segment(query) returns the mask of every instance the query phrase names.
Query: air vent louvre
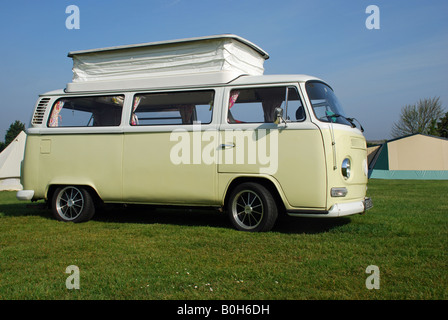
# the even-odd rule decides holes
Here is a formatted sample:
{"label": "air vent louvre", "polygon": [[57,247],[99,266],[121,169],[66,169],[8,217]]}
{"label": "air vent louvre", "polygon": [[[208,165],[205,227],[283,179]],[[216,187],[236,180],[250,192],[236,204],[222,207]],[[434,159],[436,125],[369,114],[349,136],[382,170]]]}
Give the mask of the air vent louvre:
{"label": "air vent louvre", "polygon": [[42,124],[44,117],[46,109],[50,100],[50,98],[42,98],[39,102],[33,116],[32,123],[33,125]]}

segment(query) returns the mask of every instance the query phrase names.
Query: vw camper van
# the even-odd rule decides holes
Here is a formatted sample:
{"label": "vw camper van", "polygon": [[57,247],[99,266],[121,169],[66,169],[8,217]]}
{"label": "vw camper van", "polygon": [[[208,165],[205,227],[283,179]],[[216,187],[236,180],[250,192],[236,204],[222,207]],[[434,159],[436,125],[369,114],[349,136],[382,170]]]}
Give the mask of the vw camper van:
{"label": "vw camper van", "polygon": [[48,202],[56,219],[63,221],[82,222],[92,218],[99,203],[111,203],[214,207],[227,213],[236,229],[246,231],[271,231],[280,213],[301,217],[331,218],[363,213],[373,205],[366,196],[367,176],[367,149],[360,125],[345,115],[332,87],[323,80],[307,75],[264,75],[264,63],[270,56],[258,46],[236,35],[218,35],[214,36],[69,52],[73,61],[73,79],[64,89],[43,93],[37,100],[28,131],[21,178],[24,189],[17,193],[17,199],[34,201],[43,199]]}

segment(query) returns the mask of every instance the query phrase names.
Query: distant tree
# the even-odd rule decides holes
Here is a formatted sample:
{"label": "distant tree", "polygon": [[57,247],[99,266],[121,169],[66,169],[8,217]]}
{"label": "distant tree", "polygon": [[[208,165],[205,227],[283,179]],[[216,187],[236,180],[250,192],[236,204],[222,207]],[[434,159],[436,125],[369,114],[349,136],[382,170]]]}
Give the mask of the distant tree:
{"label": "distant tree", "polygon": [[441,118],[440,122],[438,122],[436,127],[435,130],[438,136],[446,138],[448,138],[448,111],[443,118]]}
{"label": "distant tree", "polygon": [[433,119],[433,121],[431,121],[431,123],[428,129],[428,134],[431,135],[435,136],[439,136],[439,134],[437,130],[437,119]]}
{"label": "distant tree", "polygon": [[21,131],[25,131],[25,124],[17,120],[13,123],[12,123],[6,133],[5,137],[4,148],[5,148],[19,135]]}
{"label": "distant tree", "polygon": [[394,123],[392,129],[391,134],[394,138],[417,133],[428,134],[433,133],[434,125],[437,120],[443,116],[443,109],[439,97],[436,98],[432,98],[420,99],[417,104],[411,105],[407,105],[402,108],[399,121]]}

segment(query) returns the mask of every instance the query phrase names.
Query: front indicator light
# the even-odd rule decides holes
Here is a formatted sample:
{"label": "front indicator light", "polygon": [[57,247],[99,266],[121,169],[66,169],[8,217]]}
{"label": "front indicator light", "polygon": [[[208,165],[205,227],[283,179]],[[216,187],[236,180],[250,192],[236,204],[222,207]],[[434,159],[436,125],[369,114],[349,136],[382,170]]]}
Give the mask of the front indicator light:
{"label": "front indicator light", "polygon": [[334,197],[344,197],[346,196],[348,191],[347,190],[345,187],[340,187],[336,188],[332,188],[331,191],[331,196]]}

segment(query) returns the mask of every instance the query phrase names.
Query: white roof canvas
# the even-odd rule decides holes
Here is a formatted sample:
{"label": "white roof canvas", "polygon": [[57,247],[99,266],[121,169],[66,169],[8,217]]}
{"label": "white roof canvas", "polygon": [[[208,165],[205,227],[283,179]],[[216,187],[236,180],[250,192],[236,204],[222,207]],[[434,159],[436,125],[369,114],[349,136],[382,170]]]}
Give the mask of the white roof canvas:
{"label": "white roof canvas", "polygon": [[73,59],[73,83],[123,80],[190,75],[200,75],[221,72],[233,74],[232,78],[242,75],[261,75],[264,71],[263,62],[270,57],[265,51],[247,40],[235,35],[218,35],[214,36],[185,39],[106,48],[72,52],[67,55]]}

